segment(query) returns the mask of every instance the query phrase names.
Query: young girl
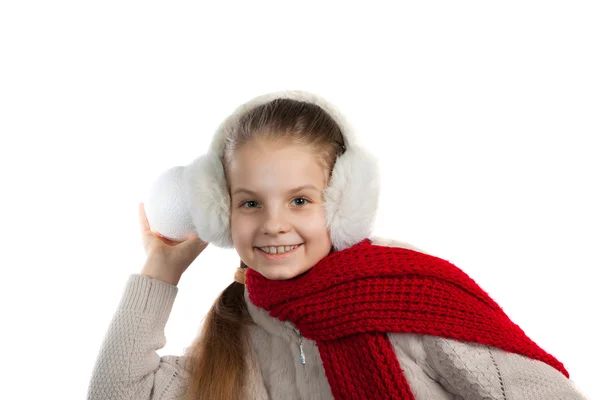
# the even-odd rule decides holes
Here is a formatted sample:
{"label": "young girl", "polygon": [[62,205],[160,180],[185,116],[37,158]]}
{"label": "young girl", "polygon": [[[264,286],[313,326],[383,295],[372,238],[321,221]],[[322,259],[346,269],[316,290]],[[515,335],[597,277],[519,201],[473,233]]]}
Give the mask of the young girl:
{"label": "young girl", "polygon": [[[379,196],[376,161],[357,144],[350,127],[335,107],[317,95],[299,91],[264,94],[239,107],[219,126],[209,152],[187,167],[185,173],[186,198],[196,234],[181,242],[172,241],[151,230],[141,204],[140,217],[144,246],[149,258],[140,274],[131,275],[101,348],[90,383],[88,399],[429,399],[584,399],[560,362],[535,344],[472,279],[454,265],[407,244],[370,236]],[[241,260],[234,282],[224,290],[211,309],[200,334],[183,356],[158,356],[156,351],[165,345],[164,329],[177,293],[180,276],[209,243],[235,248]]]}

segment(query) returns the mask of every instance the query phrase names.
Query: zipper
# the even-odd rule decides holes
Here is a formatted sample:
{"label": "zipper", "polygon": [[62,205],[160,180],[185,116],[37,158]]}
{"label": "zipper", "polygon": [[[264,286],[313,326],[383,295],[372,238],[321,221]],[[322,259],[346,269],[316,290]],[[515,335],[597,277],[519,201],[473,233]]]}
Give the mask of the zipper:
{"label": "zipper", "polygon": [[300,353],[300,361],[302,365],[305,365],[306,362],[303,347],[303,337],[301,333],[296,327],[292,325],[292,326],[294,330],[298,336],[298,342]]}

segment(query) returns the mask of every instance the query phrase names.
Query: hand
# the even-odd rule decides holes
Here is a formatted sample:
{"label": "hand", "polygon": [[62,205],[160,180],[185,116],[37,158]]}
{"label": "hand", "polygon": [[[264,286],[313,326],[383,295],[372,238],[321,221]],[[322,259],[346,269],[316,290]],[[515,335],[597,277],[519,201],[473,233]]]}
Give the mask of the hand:
{"label": "hand", "polygon": [[142,238],[142,243],[148,257],[142,273],[143,274],[155,279],[159,279],[175,285],[177,284],[181,276],[203,250],[207,247],[209,243],[203,241],[194,233],[181,242],[173,241],[168,239],[157,232],[151,230],[145,213],[144,204],[140,202],[139,207],[139,219]]}

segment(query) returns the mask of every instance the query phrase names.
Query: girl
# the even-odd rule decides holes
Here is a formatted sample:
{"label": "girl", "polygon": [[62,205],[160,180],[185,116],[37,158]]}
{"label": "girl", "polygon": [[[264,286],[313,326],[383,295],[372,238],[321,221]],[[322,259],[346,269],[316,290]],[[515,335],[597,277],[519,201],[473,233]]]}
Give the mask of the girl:
{"label": "girl", "polygon": [[[535,344],[472,279],[451,263],[404,243],[370,236],[379,194],[376,160],[358,146],[347,122],[331,104],[315,94],[298,91],[264,94],[239,107],[219,126],[208,153],[185,168],[183,189],[196,233],[179,243],[152,231],[141,204],[140,211],[141,230],[148,259],[140,274],[131,275],[94,367],[88,399],[411,399],[584,399],[559,361]],[[241,260],[234,282],[223,291],[208,314],[201,332],[183,356],[158,356],[156,351],[165,345],[164,330],[174,301],[180,276],[209,243],[235,248]]]}

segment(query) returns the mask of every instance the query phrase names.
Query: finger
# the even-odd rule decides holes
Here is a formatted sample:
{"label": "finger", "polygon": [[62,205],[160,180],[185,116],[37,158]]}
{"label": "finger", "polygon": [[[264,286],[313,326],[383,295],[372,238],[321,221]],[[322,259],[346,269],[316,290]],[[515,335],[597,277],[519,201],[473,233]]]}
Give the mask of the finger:
{"label": "finger", "polygon": [[174,241],[165,237],[159,233],[157,232],[153,232],[154,235],[160,240],[164,243],[170,246],[173,246],[178,244],[179,242]]}
{"label": "finger", "polygon": [[189,236],[188,235],[187,241],[190,245],[195,246],[205,247],[209,245],[209,243],[204,241],[194,232],[194,233]]}
{"label": "finger", "polygon": [[198,235],[194,232],[190,233],[185,237],[186,242],[188,240],[194,240],[199,239]]}
{"label": "finger", "polygon": [[145,214],[144,202],[140,202],[138,207],[138,211],[140,226],[142,233],[146,233],[151,230],[150,229],[149,223]]}
{"label": "finger", "polygon": [[197,234],[196,232],[191,232],[185,239],[185,241],[192,242],[196,242],[205,243]]}
{"label": "finger", "polygon": [[204,242],[199,239],[188,239],[183,245],[184,250],[189,253],[191,253],[196,255],[198,254],[208,246],[208,243]]}

